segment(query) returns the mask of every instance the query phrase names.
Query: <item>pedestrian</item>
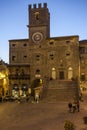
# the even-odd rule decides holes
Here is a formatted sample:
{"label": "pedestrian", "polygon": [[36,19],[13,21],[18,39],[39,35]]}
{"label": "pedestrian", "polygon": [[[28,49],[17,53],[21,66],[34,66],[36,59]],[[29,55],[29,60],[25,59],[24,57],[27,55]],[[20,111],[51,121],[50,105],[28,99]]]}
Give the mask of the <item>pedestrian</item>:
{"label": "pedestrian", "polygon": [[30,101],[29,100],[29,95],[27,93],[26,98],[26,102]]}
{"label": "pedestrian", "polygon": [[21,97],[19,96],[17,100],[18,100],[18,103],[21,103]]}
{"label": "pedestrian", "polygon": [[76,104],[77,106],[77,110],[79,113],[80,109],[79,111],[80,107],[79,101],[78,100]]}
{"label": "pedestrian", "polygon": [[39,94],[37,92],[35,95],[35,100],[38,104],[39,100]]}
{"label": "pedestrian", "polygon": [[70,101],[68,104],[69,112],[72,112],[72,103]]}
{"label": "pedestrian", "polygon": [[82,93],[80,93],[79,96],[79,100],[82,101]]}
{"label": "pedestrian", "polygon": [[73,114],[76,110],[76,103],[74,101],[72,105],[73,110]]}

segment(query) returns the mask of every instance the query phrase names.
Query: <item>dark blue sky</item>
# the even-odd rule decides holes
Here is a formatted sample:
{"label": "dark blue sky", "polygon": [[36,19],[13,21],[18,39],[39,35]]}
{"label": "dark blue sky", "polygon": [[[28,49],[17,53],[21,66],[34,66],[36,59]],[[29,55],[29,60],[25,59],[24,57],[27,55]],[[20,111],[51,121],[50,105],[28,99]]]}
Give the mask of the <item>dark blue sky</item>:
{"label": "dark blue sky", "polygon": [[26,25],[28,25],[28,4],[32,4],[37,3],[35,4],[42,3],[47,3],[50,13],[50,35],[51,37],[62,36],[75,35],[79,35],[79,40],[87,39],[87,0],[0,0],[0,31],[1,29],[0,38],[0,59],[1,57],[4,61],[8,63],[9,61],[9,43],[8,41],[12,39],[19,39],[28,38],[28,30]]}

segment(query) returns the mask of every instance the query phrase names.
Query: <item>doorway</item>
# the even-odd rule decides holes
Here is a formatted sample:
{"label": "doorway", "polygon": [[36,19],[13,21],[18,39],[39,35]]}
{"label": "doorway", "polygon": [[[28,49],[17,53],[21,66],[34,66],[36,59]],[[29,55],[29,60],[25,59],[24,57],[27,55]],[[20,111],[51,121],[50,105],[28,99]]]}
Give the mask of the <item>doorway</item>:
{"label": "doorway", "polygon": [[52,68],[52,79],[56,79],[56,69],[54,68]]}
{"label": "doorway", "polygon": [[64,71],[60,71],[59,74],[59,79],[61,80],[65,79],[64,75]]}
{"label": "doorway", "polygon": [[73,77],[73,70],[70,66],[68,69],[68,79],[70,79],[70,81]]}

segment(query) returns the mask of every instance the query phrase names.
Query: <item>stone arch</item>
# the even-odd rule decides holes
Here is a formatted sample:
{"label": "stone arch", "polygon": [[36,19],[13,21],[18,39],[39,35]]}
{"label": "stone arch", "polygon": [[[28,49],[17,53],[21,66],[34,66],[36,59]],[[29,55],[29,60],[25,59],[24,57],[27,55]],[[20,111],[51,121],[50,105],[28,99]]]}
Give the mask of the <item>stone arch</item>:
{"label": "stone arch", "polygon": [[52,68],[52,79],[56,79],[56,69],[54,68]]}
{"label": "stone arch", "polygon": [[69,67],[68,70],[68,79],[72,79],[73,77],[73,71],[72,67]]}

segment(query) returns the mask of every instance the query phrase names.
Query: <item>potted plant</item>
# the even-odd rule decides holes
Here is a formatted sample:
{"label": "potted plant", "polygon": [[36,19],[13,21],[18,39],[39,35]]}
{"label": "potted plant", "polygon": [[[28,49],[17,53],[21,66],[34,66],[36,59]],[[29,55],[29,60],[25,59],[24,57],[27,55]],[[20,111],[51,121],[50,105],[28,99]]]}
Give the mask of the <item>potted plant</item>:
{"label": "potted plant", "polygon": [[75,130],[74,124],[70,121],[68,120],[66,120],[64,126],[65,130]]}

